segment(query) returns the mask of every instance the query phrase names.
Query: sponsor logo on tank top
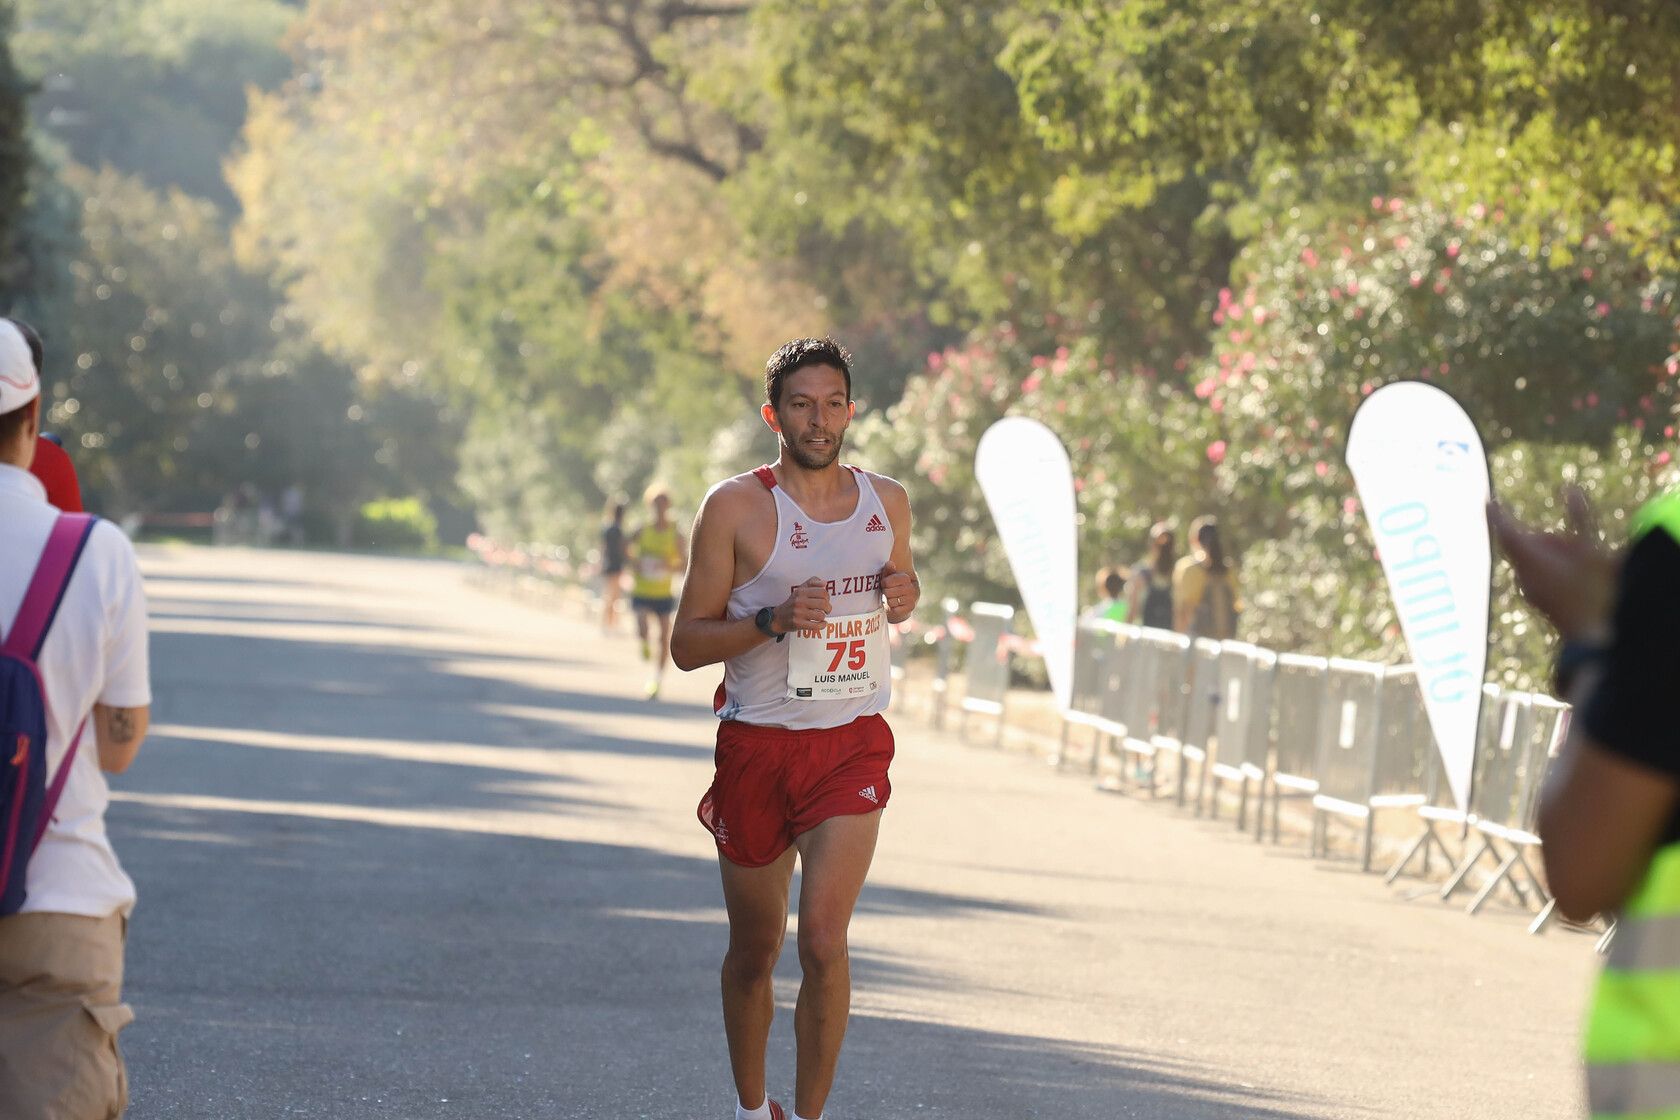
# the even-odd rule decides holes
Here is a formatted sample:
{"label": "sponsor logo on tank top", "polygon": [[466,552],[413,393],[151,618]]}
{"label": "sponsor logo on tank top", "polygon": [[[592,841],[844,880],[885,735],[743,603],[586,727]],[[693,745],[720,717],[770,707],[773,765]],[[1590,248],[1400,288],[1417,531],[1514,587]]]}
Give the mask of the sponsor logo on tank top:
{"label": "sponsor logo on tank top", "polygon": [[789,539],[791,546],[796,549],[806,549],[809,544],[809,537],[805,532],[802,523],[796,520],[793,526],[793,531]]}
{"label": "sponsor logo on tank top", "polygon": [[888,528],[882,521],[879,515],[872,514],[866,527],[866,532],[885,532]]}
{"label": "sponsor logo on tank top", "polygon": [[[838,579],[831,578],[826,580],[826,593],[831,596],[860,594],[880,589],[881,576],[879,572],[842,577]],[[789,585],[790,594],[797,592],[803,584]]]}

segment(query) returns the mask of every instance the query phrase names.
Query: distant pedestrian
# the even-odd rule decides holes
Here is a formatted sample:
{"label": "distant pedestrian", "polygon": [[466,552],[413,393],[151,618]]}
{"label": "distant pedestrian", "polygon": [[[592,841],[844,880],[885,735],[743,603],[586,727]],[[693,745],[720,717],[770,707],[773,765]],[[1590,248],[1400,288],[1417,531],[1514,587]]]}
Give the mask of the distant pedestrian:
{"label": "distant pedestrian", "polygon": [[602,607],[602,628],[605,633],[611,631],[616,623],[617,607],[622,593],[624,573],[628,558],[628,543],[624,526],[627,504],[623,499],[615,499],[608,504],[599,542]]}
{"label": "distant pedestrian", "polygon": [[1149,555],[1134,567],[1128,585],[1128,619],[1135,624],[1153,629],[1170,630],[1174,629],[1173,586],[1174,569],[1177,559],[1176,536],[1170,525],[1159,521],[1151,528],[1149,536]]}
{"label": "distant pedestrian", "polygon": [[1082,619],[1086,621],[1106,620],[1121,623],[1126,622],[1129,612],[1129,604],[1125,596],[1127,580],[1124,569],[1117,567],[1105,567],[1096,572],[1097,601],[1083,613]]}
{"label": "distant pedestrian", "polygon": [[121,1000],[124,940],[135,893],[106,836],[104,816],[109,797],[104,773],[124,771],[136,755],[149,723],[150,694],[144,593],[133,548],[113,524],[61,511],[47,503],[45,486],[28,471],[39,445],[40,377],[23,334],[12,320],[0,320],[0,584],[0,621],[6,643],[0,650],[0,721],[14,773],[1,780],[11,821],[34,815],[33,827],[17,826],[0,867],[0,1117],[28,1120],[114,1120],[127,1105],[127,1081],[116,1035],[133,1017]]}
{"label": "distant pedestrian", "polygon": [[1234,638],[1240,609],[1236,570],[1227,556],[1215,517],[1205,516],[1193,521],[1190,531],[1193,553],[1181,559],[1174,569],[1173,584],[1175,629],[1190,636],[1222,640]]}

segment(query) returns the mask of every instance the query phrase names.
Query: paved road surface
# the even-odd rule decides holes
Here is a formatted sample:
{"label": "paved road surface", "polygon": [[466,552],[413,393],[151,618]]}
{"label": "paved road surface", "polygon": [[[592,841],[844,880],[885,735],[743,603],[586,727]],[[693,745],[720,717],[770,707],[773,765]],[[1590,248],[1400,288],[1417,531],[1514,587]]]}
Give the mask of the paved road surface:
{"label": "paved road surface", "polygon": [[[455,565],[300,554],[172,549],[145,552],[154,620],[155,730],[111,811],[116,846],[142,892],[131,930],[129,996],[141,1016],[125,1036],[137,1118],[727,1118],[732,1103],[715,995],[724,928],[712,847],[692,815],[709,775],[711,670],[676,679],[659,705],[641,700],[642,669],[628,640],[471,586]],[[893,806],[853,930],[857,998],[832,1120],[932,1118],[1565,1118],[1578,1114],[1574,1027],[1594,967],[1588,938],[1564,932],[1529,938],[1513,913],[1479,918],[1385,889],[1375,878],[1248,841],[1168,808],[1101,794],[1017,755],[965,747],[901,721]],[[791,1095],[791,1011],[780,1014],[772,1045],[772,1092]],[[789,1010],[798,974],[789,950],[777,996]]]}

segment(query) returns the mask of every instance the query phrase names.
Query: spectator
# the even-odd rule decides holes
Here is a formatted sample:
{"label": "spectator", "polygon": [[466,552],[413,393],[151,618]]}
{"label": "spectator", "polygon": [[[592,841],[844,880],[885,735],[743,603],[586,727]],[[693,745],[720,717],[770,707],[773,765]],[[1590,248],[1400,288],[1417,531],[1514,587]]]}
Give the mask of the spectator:
{"label": "spectator", "polygon": [[1538,823],[1548,884],[1563,915],[1581,922],[1596,914],[1617,915],[1618,924],[1588,1017],[1585,1041],[1589,1111],[1594,1118],[1680,1116],[1680,1030],[1671,982],[1680,952],[1680,751],[1675,751],[1670,696],[1680,675],[1680,648],[1674,640],[1680,614],[1680,493],[1670,491],[1647,504],[1633,519],[1631,545],[1619,555],[1603,548],[1583,493],[1573,487],[1565,496],[1571,529],[1562,533],[1540,532],[1490,504],[1489,522],[1526,598],[1554,624],[1562,640],[1553,684],[1558,696],[1569,699],[1578,714],[1545,778]]}
{"label": "spectator", "polygon": [[1174,628],[1195,638],[1204,637],[1219,640],[1234,638],[1240,609],[1236,573],[1226,555],[1215,518],[1204,515],[1191,524],[1192,554],[1178,561],[1173,574]]}
{"label": "spectator", "polygon": [[[104,772],[120,772],[132,762],[148,727],[150,698],[144,594],[133,549],[114,525],[97,521],[91,525],[54,613],[34,622],[45,629],[36,659],[46,711],[46,773],[65,776],[60,796],[27,866],[24,898],[18,911],[0,918],[0,1117],[111,1120],[126,1107],[127,1083],[116,1035],[133,1017],[121,1000],[124,938],[135,893],[105,834],[104,815],[109,796]],[[29,469],[38,445],[40,377],[22,331],[11,320],[0,320],[0,526],[0,625],[10,637],[33,576],[61,516]],[[87,723],[94,740],[78,750]]]}
{"label": "spectator", "polygon": [[604,632],[611,631],[615,625],[618,602],[623,590],[623,575],[628,561],[628,542],[624,527],[627,503],[623,498],[613,499],[607,508],[607,518],[601,531],[600,550],[600,566],[602,605],[602,627]]}
{"label": "spectator", "polygon": [[1104,567],[1096,573],[1096,585],[1099,597],[1097,602],[1084,613],[1083,620],[1088,621],[1106,620],[1125,623],[1129,612],[1129,602],[1123,597],[1127,583],[1126,574],[1122,567]]}
{"label": "spectator", "polygon": [[78,478],[72,461],[55,437],[43,433],[38,439],[35,456],[29,469],[43,484],[49,504],[66,513],[83,512],[83,506]]}
{"label": "spectator", "polygon": [[1174,628],[1174,566],[1177,559],[1175,533],[1167,522],[1158,522],[1151,528],[1149,536],[1150,555],[1134,567],[1128,585],[1128,618],[1136,624],[1153,629],[1170,630]]}

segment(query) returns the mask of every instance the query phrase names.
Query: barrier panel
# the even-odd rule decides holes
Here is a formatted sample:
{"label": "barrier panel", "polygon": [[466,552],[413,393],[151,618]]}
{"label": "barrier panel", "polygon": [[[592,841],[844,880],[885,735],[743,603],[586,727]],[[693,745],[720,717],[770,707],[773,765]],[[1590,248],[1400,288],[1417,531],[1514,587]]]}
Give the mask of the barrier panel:
{"label": "barrier panel", "polygon": [[[1245,643],[1226,641],[1221,644],[1219,676],[1220,701],[1217,712],[1215,761],[1210,769],[1210,814],[1217,818],[1222,786],[1226,781],[1238,784],[1237,830],[1246,830],[1250,789],[1263,792],[1270,752],[1269,727],[1274,676],[1279,655]],[[1263,810],[1256,814],[1258,821],[1264,818]]]}
{"label": "barrier panel", "polygon": [[1005,704],[1010,676],[1010,646],[1005,640],[1012,630],[1015,608],[1006,605],[976,602],[971,607],[969,624],[973,631],[965,662],[966,691],[961,706],[963,714],[958,733],[967,738],[968,718],[971,714],[987,715],[995,719],[994,744],[1001,744],[1004,725]]}
{"label": "barrier panel", "polygon": [[1182,729],[1185,662],[1191,645],[1187,635],[1141,627],[1132,643],[1137,653],[1128,668],[1128,700],[1123,721],[1127,730],[1120,741],[1122,751],[1135,757],[1134,782],[1146,782],[1151,796],[1158,792],[1160,781],[1157,756],[1163,741],[1176,743]]}
{"label": "barrier panel", "polygon": [[[1375,787],[1382,736],[1385,668],[1376,664],[1334,658],[1328,662],[1324,691],[1325,708],[1319,725],[1319,748],[1314,767],[1319,789],[1313,794],[1315,854],[1328,854],[1330,817],[1339,817],[1357,822],[1362,832],[1361,854],[1362,868],[1369,871],[1374,844],[1377,803]],[[1421,796],[1398,795],[1393,802],[1385,797],[1381,805],[1413,807],[1422,802]]]}
{"label": "barrier panel", "polygon": [[937,729],[944,730],[950,677],[960,656],[958,632],[962,629],[959,603],[953,598],[945,598],[941,604],[943,615],[940,625],[930,632],[935,648],[935,663],[929,687],[930,722]]}
{"label": "barrier panel", "polygon": [[[1443,900],[1448,899],[1461,887],[1472,869],[1486,856],[1497,865],[1500,857],[1487,831],[1479,827],[1480,822],[1514,822],[1520,818],[1533,720],[1532,693],[1499,691],[1496,686],[1486,686],[1479,728],[1473,780],[1467,824],[1476,834],[1439,894]],[[1523,887],[1511,881],[1510,887],[1522,904],[1529,902]]]}
{"label": "barrier panel", "polygon": [[1282,653],[1278,658],[1273,680],[1272,727],[1271,739],[1273,760],[1267,776],[1267,785],[1272,807],[1272,840],[1278,842],[1281,835],[1281,800],[1286,797],[1313,797],[1319,790],[1315,774],[1320,722],[1323,717],[1324,686],[1329,663],[1326,658]]}
{"label": "barrier panel", "polygon": [[1526,696],[1526,721],[1515,721],[1511,733],[1514,741],[1510,751],[1515,760],[1508,798],[1502,795],[1497,806],[1489,805],[1485,813],[1478,815],[1474,825],[1483,842],[1498,859],[1494,872],[1468,905],[1467,912],[1474,915],[1502,882],[1508,885],[1525,905],[1530,905],[1529,891],[1543,909],[1551,903],[1544,887],[1526,857],[1525,850],[1541,843],[1534,831],[1547,766],[1561,740],[1559,732],[1566,729],[1567,705],[1540,694],[1521,694]]}
{"label": "barrier panel", "polygon": [[1198,768],[1194,804],[1198,816],[1202,810],[1202,796],[1207,784],[1207,765],[1219,702],[1219,669],[1221,650],[1219,642],[1199,637],[1193,640],[1179,661],[1176,679],[1181,681],[1176,697],[1169,691],[1165,698],[1171,709],[1154,737],[1157,750],[1177,757],[1175,796],[1177,804],[1185,805],[1190,789],[1189,773],[1192,763]]}
{"label": "barrier panel", "polygon": [[1096,772],[1100,760],[1103,738],[1124,732],[1116,729],[1105,715],[1104,703],[1108,694],[1116,685],[1111,670],[1121,657],[1117,637],[1122,631],[1121,625],[1109,620],[1085,620],[1076,628],[1072,683],[1069,709],[1062,714],[1060,743],[1055,763],[1060,766],[1067,761],[1071,727],[1091,728],[1092,734],[1089,758],[1092,772]]}

